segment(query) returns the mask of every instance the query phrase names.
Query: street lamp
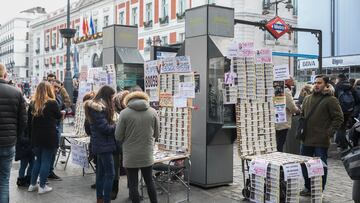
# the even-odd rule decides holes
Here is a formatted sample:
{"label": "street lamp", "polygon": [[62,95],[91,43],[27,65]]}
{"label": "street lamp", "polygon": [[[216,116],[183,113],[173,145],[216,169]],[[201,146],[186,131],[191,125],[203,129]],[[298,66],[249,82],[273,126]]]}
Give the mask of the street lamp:
{"label": "street lamp", "polygon": [[280,1],[275,0],[277,1],[273,2],[264,3],[263,11],[262,14],[265,15],[269,14],[270,13],[269,11],[271,7],[271,6],[275,4],[275,8],[276,16],[278,16],[278,4],[281,3],[286,4],[285,8],[287,8],[289,10],[293,8],[292,1],[290,0],[278,0]]}
{"label": "street lamp", "polygon": [[70,0],[68,0],[67,3],[67,28],[63,29],[60,29],[60,32],[63,38],[64,38],[67,40],[66,47],[67,45],[66,58],[66,69],[64,82],[64,86],[70,97],[72,102],[73,92],[73,86],[71,72],[70,55],[71,39],[75,36],[76,30],[77,29],[71,29],[70,26]]}

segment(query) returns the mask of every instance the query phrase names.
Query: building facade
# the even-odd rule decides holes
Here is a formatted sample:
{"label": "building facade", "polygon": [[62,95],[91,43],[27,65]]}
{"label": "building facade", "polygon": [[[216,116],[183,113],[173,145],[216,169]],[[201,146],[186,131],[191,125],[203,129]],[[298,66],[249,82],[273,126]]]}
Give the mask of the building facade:
{"label": "building facade", "polygon": [[[78,70],[84,67],[90,68],[103,65],[97,63],[101,56],[102,46],[102,28],[108,25],[114,24],[138,26],[138,48],[145,60],[150,60],[150,47],[153,45],[159,45],[164,46],[173,44],[182,43],[185,39],[185,10],[194,7],[210,3],[222,6],[234,7],[236,18],[254,21],[269,20],[275,16],[274,8],[270,8],[270,14],[266,15],[262,15],[264,4],[271,1],[235,0],[213,0],[211,1],[199,0],[90,0],[81,0],[71,5],[71,27],[78,30],[72,44],[72,68],[76,67]],[[49,73],[55,73],[61,81],[64,77],[66,51],[65,46],[65,42],[61,37],[59,30],[66,26],[66,8],[64,7],[47,15],[35,20],[31,24],[30,44],[31,54],[31,63],[33,76],[40,78],[45,76]],[[280,52],[289,53],[297,53],[297,40],[296,35],[291,34],[287,34],[277,41],[268,33],[255,27],[241,25],[237,25],[235,29],[235,38],[240,41],[254,41],[257,48],[267,47]],[[285,5],[279,4],[279,15],[289,24],[293,26],[297,26],[297,17],[295,12],[285,9]],[[274,59],[276,63],[293,65],[293,60],[287,57],[280,57]],[[84,24],[88,29],[87,35],[84,32]],[[293,1],[295,6],[297,1]]]}
{"label": "building facade", "polygon": [[30,21],[36,18],[45,13],[45,9],[38,7],[21,12],[18,17],[14,18],[0,26],[0,63],[5,64],[8,70],[10,79],[15,80],[19,82],[24,80],[30,76],[29,64],[30,60],[29,51],[29,27]]}

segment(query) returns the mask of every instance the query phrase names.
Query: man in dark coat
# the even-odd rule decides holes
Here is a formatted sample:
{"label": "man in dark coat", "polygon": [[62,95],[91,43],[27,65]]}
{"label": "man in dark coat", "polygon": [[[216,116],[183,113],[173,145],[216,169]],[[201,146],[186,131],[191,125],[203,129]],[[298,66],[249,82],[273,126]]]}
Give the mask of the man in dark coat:
{"label": "man in dark coat", "polygon": [[[327,174],[327,154],[330,143],[330,139],[343,122],[343,116],[339,102],[333,95],[333,90],[329,83],[328,77],[320,75],[315,78],[313,93],[305,98],[302,107],[302,111],[301,113],[303,117],[307,118],[305,134],[305,138],[301,144],[301,155],[321,158],[324,164],[324,175],[322,178],[322,183],[323,189],[325,189]],[[303,191],[301,191],[300,195],[306,196],[310,195],[310,180],[307,176],[306,170],[303,170],[305,179],[305,187]],[[308,117],[311,111],[313,111],[312,115]]]}
{"label": "man in dark coat", "polygon": [[346,130],[348,126],[348,124],[351,120],[351,116],[353,115],[355,104],[355,99],[353,96],[352,87],[349,81],[345,75],[344,74],[340,74],[337,78],[337,82],[335,86],[335,96],[339,101],[343,114],[344,120],[341,126],[337,132],[336,134],[336,138],[335,140],[339,147],[343,150],[347,149],[348,145],[347,146],[346,135]]}
{"label": "man in dark coat", "polygon": [[0,202],[9,202],[9,183],[10,173],[12,161],[14,157],[15,151],[15,146],[17,138],[22,134],[25,128],[27,120],[25,101],[20,91],[14,87],[8,84],[8,83],[5,79],[7,75],[5,66],[0,63]]}

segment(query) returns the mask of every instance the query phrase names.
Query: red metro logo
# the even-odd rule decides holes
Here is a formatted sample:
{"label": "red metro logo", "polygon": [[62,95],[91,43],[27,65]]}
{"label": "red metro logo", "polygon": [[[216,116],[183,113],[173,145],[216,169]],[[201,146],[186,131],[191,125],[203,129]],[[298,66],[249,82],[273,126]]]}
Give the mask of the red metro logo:
{"label": "red metro logo", "polygon": [[289,32],[290,28],[279,16],[276,16],[276,17],[269,21],[265,26],[265,27],[271,34],[276,40],[286,33]]}

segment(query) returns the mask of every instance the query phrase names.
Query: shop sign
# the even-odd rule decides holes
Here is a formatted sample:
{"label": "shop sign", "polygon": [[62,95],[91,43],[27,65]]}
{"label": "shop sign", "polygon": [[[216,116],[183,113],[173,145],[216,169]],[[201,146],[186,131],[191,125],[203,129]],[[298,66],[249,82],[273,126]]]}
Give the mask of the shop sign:
{"label": "shop sign", "polygon": [[276,16],[276,17],[269,21],[265,26],[265,27],[274,38],[277,39],[279,38],[286,33],[288,33],[290,29],[290,27],[278,16]]}
{"label": "shop sign", "polygon": [[356,66],[360,65],[360,55],[353,55],[351,56],[345,56],[333,57],[323,58],[323,67],[326,68],[337,67],[352,66]]}
{"label": "shop sign", "polygon": [[319,68],[319,66],[318,59],[310,59],[308,60],[299,60],[299,68],[300,70],[311,69],[315,69]]}

